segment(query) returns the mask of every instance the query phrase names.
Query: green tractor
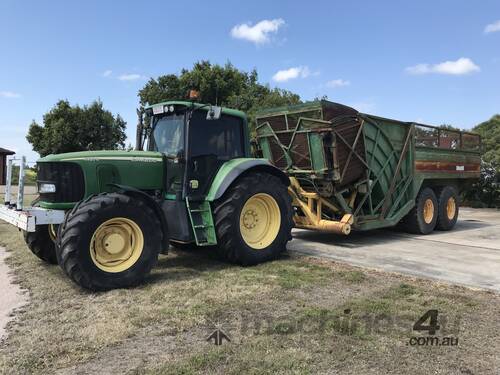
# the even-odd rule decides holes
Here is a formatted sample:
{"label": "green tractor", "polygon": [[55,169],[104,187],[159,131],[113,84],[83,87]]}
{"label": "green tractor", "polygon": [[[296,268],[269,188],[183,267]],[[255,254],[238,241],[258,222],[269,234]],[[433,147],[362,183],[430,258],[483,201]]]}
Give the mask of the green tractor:
{"label": "green tractor", "polygon": [[159,254],[168,250],[170,244],[181,246],[210,246],[223,260],[242,265],[252,265],[273,259],[286,249],[293,225],[293,210],[288,190],[289,179],[285,173],[272,165],[267,159],[252,158],[246,116],[240,111],[185,101],[168,101],[145,108],[148,126],[138,125],[136,151],[96,151],[50,155],[38,160],[38,179],[39,199],[32,208],[22,211],[10,210],[27,216],[26,224],[22,226],[28,247],[40,258],[46,261],[59,264],[66,274],[79,285],[90,290],[104,290],[136,285],[148,274],[157,261]]}

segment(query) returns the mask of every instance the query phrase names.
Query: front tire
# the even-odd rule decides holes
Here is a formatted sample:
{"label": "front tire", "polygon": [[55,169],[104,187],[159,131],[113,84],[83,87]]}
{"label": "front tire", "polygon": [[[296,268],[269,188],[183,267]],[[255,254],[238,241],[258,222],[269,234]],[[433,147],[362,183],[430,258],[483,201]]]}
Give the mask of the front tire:
{"label": "front tire", "polygon": [[162,240],[161,227],[159,219],[151,208],[141,200],[117,193],[104,193],[87,199],[81,202],[70,211],[60,229],[56,248],[59,264],[67,275],[75,282],[84,288],[96,291],[127,287],[139,284],[156,263],[161,249]]}
{"label": "front tire", "polygon": [[35,232],[28,232],[24,231],[23,234],[24,239],[28,247],[34,255],[36,255],[40,259],[50,264],[57,264],[56,247],[55,243],[56,239],[56,230],[54,225],[40,225],[35,227]]}
{"label": "front tire", "polygon": [[214,214],[218,245],[217,250],[220,257],[230,262],[242,265],[253,265],[277,258],[286,248],[286,244],[291,238],[291,230],[293,226],[293,214],[290,196],[285,185],[276,177],[266,173],[256,172],[242,177],[235,182],[215,205]]}

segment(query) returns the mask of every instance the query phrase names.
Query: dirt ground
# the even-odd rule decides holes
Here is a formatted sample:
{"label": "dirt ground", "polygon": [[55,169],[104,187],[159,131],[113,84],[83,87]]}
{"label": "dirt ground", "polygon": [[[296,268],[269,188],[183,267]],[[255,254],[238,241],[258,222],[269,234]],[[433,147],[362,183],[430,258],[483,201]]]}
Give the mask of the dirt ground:
{"label": "dirt ground", "polygon": [[4,338],[6,325],[13,319],[13,314],[17,308],[21,307],[26,303],[27,297],[23,290],[14,282],[14,277],[5,262],[7,254],[4,248],[0,246],[0,287],[1,293],[0,316],[0,341]]}
{"label": "dirt ground", "polygon": [[[498,374],[500,370],[500,296],[495,293],[350,266],[332,261],[288,254],[276,261],[254,267],[243,268],[222,263],[214,259],[209,250],[186,252],[175,251],[160,258],[157,266],[143,286],[101,293],[89,293],[72,284],[57,266],[46,265],[29,253],[18,230],[0,223],[0,242],[11,253],[7,261],[14,271],[18,282],[31,293],[30,303],[16,312],[16,320],[8,324],[9,337],[0,345],[0,373],[117,374],[201,374],[211,373],[336,374],[402,374]],[[429,310],[437,310],[439,329],[434,333],[413,330],[415,321]],[[218,329],[230,339],[218,346],[207,340]]]}

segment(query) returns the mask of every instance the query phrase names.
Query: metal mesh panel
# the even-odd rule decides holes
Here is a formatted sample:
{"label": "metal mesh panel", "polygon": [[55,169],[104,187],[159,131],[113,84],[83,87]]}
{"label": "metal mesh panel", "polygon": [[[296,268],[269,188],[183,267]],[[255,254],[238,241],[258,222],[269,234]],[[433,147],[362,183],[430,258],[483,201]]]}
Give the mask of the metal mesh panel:
{"label": "metal mesh panel", "polygon": [[303,133],[298,133],[295,137],[290,149],[290,155],[294,166],[295,166],[301,169],[312,169],[310,153],[309,152],[309,147],[308,142],[307,135]]}
{"label": "metal mesh panel", "polygon": [[277,167],[281,169],[285,169],[287,165],[285,154],[283,150],[277,142],[274,137],[269,137],[269,143],[271,151],[272,157],[272,158],[271,162]]}
{"label": "metal mesh panel", "polygon": [[269,122],[270,125],[272,129],[276,132],[276,131],[287,130],[286,123],[286,119],[284,115],[279,115],[277,116],[273,116],[258,120],[259,124],[259,125],[265,122]]}
{"label": "metal mesh panel", "polygon": [[358,156],[365,161],[365,154],[363,136],[360,136],[354,150],[358,157],[353,152],[351,155],[351,149],[354,143],[361,124],[358,121],[354,120],[346,123],[339,124],[334,126],[335,131],[338,135],[336,145],[336,156],[340,174],[344,173],[343,177],[339,184],[342,185],[348,184],[361,178],[365,172],[365,166]]}

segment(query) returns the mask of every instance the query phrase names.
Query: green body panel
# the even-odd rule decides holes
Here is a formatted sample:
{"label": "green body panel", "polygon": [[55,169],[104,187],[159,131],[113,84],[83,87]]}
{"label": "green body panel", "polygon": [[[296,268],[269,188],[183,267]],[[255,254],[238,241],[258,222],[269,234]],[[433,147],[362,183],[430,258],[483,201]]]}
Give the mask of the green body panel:
{"label": "green body panel", "polygon": [[[328,219],[340,219],[345,212],[354,214],[354,229],[365,230],[395,225],[412,209],[417,195],[422,185],[431,186],[454,185],[461,188],[479,177],[480,154],[476,135],[431,127],[410,122],[404,122],[361,113],[352,108],[326,101],[317,101],[299,105],[265,110],[257,114],[257,138],[262,154],[287,174],[297,178],[306,191],[317,192],[343,211],[323,218]],[[355,200],[351,203],[348,198],[356,194]],[[436,147],[425,147],[426,142]]]}
{"label": "green body panel", "polygon": [[264,159],[248,158],[237,158],[231,160],[224,163],[218,171],[213,181],[210,189],[206,197],[206,201],[213,201],[217,198],[217,194],[220,193],[220,189],[225,185],[227,185],[228,179],[234,177],[235,174],[238,175],[242,173],[247,168],[244,166],[253,166],[260,165],[271,166],[268,160]]}
{"label": "green body panel", "polygon": [[[163,168],[162,155],[156,152],[140,151],[87,151],[54,155],[50,155],[40,159],[37,163],[41,164],[48,162],[69,162],[77,164],[82,168],[84,177],[85,189],[84,198],[91,195],[115,190],[107,184],[117,184],[130,186],[142,190],[157,190],[162,189],[163,177]],[[52,203],[40,201],[41,208],[60,209],[70,209],[78,202],[68,203]]]}

